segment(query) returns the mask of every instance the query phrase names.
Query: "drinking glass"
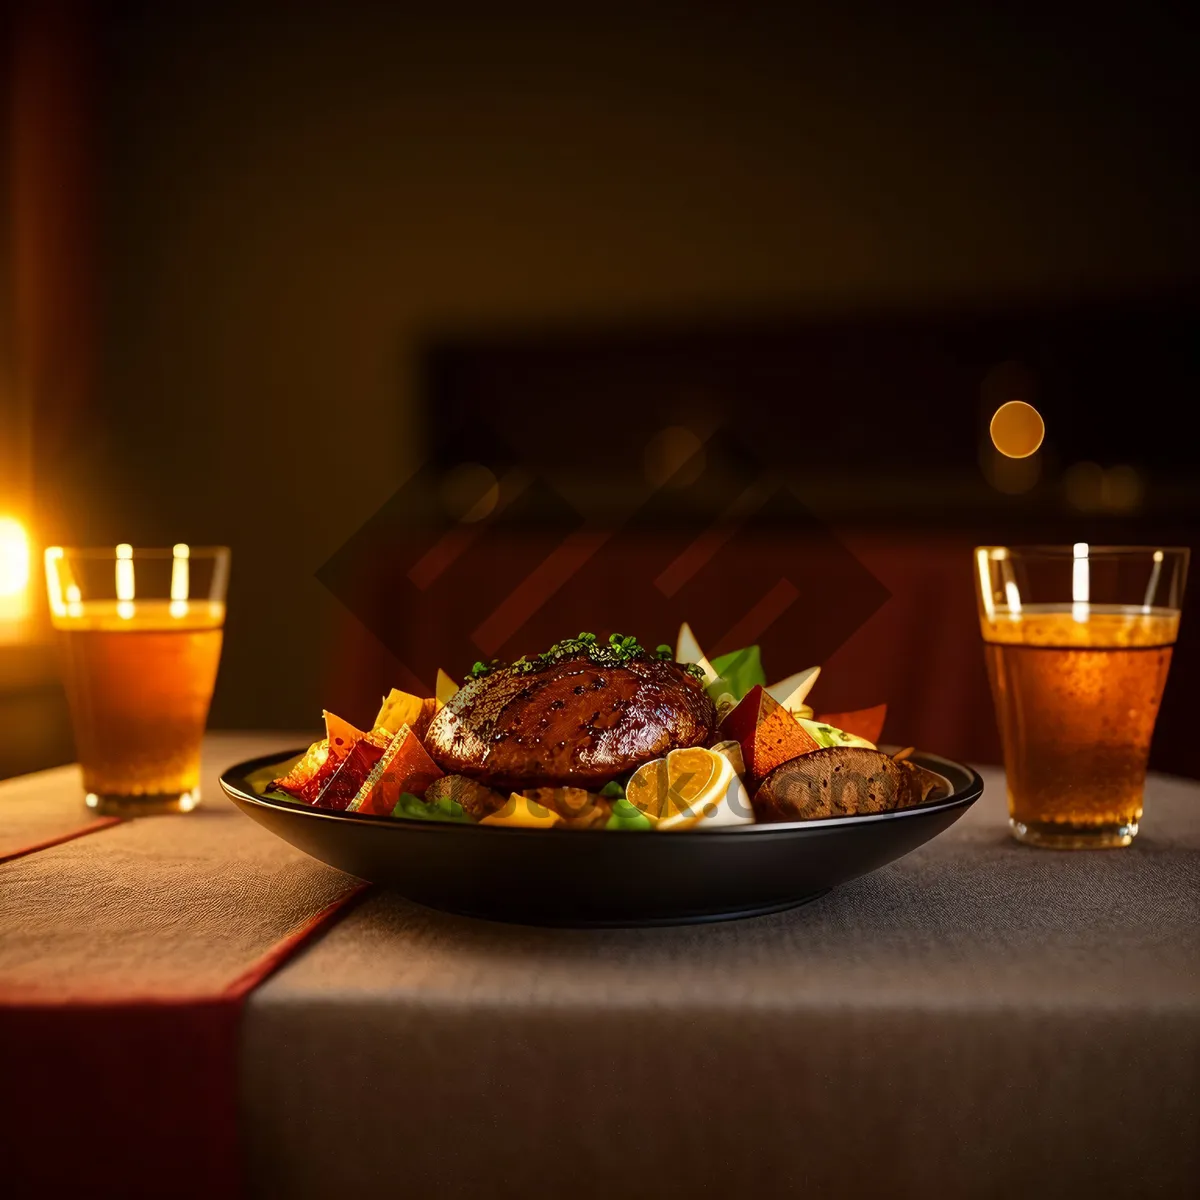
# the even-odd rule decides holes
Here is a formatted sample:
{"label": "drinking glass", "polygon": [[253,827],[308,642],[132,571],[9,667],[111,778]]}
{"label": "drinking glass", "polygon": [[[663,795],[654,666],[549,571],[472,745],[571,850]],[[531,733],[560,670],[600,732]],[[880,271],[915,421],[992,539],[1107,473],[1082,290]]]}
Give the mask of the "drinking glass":
{"label": "drinking glass", "polygon": [[1079,542],[1073,546],[977,547],[976,582],[985,652],[1004,753],[1011,831],[1017,841],[1060,850],[1130,846],[1139,829],[1150,745],[1177,634],[1189,555],[1184,548],[1093,546]]}
{"label": "drinking glass", "polygon": [[230,552],[226,547],[135,548],[125,544],[103,549],[50,547],[44,553],[52,623],[55,627],[87,805],[100,813],[123,816],[192,811],[200,802],[200,750],[222,646]]}

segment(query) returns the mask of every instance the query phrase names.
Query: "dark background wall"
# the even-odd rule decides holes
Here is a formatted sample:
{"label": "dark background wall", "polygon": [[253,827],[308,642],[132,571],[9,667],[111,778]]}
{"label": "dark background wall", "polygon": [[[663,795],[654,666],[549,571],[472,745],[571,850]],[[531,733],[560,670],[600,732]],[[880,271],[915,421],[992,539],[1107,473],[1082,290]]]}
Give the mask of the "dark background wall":
{"label": "dark background wall", "polygon": [[[82,134],[93,148],[92,218],[99,360],[90,410],[37,466],[44,541],[228,542],[235,557],[225,658],[213,713],[215,725],[307,727],[326,704],[362,718],[393,664],[316,573],[427,458],[437,416],[436,355],[515,337],[535,344],[607,330],[696,330],[923,319],[921,315],[1154,304],[1186,316],[1200,272],[1193,43],[1180,11],[1154,4],[1090,10],[1085,16],[964,5],[927,20],[908,8],[881,6],[867,18],[795,9],[789,17],[695,6],[435,6],[104,4],[82,17],[93,99]],[[1140,539],[1189,533],[1192,470],[1175,458],[1138,464],[1159,507],[1125,523]],[[492,406],[499,425],[556,403],[499,386]],[[910,520],[904,537],[943,536],[954,491]],[[1030,499],[994,493],[991,527],[1019,532]],[[909,480],[929,491],[916,410]],[[872,531],[897,507],[885,502],[854,514],[854,529]],[[982,478],[978,457],[964,449],[962,461],[941,464],[973,486]],[[811,401],[790,388],[773,402],[795,409]],[[976,419],[979,391],[961,398]],[[1124,461],[1116,434],[1107,462]]]}

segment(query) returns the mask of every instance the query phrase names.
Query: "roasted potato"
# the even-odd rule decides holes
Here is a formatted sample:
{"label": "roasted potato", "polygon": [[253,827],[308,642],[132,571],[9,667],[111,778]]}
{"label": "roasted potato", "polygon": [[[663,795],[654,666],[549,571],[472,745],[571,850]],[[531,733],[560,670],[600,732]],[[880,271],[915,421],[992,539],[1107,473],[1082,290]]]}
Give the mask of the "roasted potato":
{"label": "roasted potato", "polygon": [[565,828],[579,829],[604,828],[612,812],[612,804],[609,799],[580,788],[562,787],[548,788],[525,788],[522,793],[535,802],[559,815]]}
{"label": "roasted potato", "polygon": [[881,751],[855,747],[833,747],[807,753],[778,766],[764,780],[752,799],[755,815],[759,822],[793,821],[875,813],[911,807],[943,793],[949,794],[943,778],[909,761],[896,761]]}
{"label": "roasted potato", "polygon": [[447,797],[458,803],[468,815],[477,821],[501,809],[507,802],[508,796],[461,775],[446,775],[432,782],[424,793],[424,799],[428,804]]}

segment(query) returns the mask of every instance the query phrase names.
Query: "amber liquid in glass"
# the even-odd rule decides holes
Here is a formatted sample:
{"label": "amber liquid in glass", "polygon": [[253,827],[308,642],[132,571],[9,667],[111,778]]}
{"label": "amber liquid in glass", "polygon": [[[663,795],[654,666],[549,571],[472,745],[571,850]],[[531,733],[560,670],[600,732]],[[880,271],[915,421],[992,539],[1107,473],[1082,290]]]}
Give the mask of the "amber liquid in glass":
{"label": "amber liquid in glass", "polygon": [[1178,629],[1178,611],[1119,606],[1030,606],[1015,614],[1002,609],[982,621],[987,661],[1004,750],[1012,830],[1019,840],[1041,845],[1071,848],[1129,845],[1138,830],[1151,740]]}
{"label": "amber liquid in glass", "polygon": [[165,601],[89,602],[53,619],[60,641],[65,680],[88,805],[98,811],[120,815],[189,810],[199,802],[200,750],[222,646],[224,605],[205,602],[171,602]]}

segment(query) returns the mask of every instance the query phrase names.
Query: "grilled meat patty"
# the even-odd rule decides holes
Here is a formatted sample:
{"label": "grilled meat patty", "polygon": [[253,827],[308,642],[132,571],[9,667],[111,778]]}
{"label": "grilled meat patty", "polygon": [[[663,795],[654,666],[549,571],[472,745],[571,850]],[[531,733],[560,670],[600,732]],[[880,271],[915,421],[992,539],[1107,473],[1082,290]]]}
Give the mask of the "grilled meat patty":
{"label": "grilled meat patty", "polygon": [[683,665],[645,655],[618,666],[598,665],[581,652],[531,671],[506,666],[465,684],[437,714],[424,737],[427,751],[446,772],[468,776],[495,787],[517,789],[556,786],[594,788],[678,747],[709,744],[715,724],[715,709],[703,686]]}

